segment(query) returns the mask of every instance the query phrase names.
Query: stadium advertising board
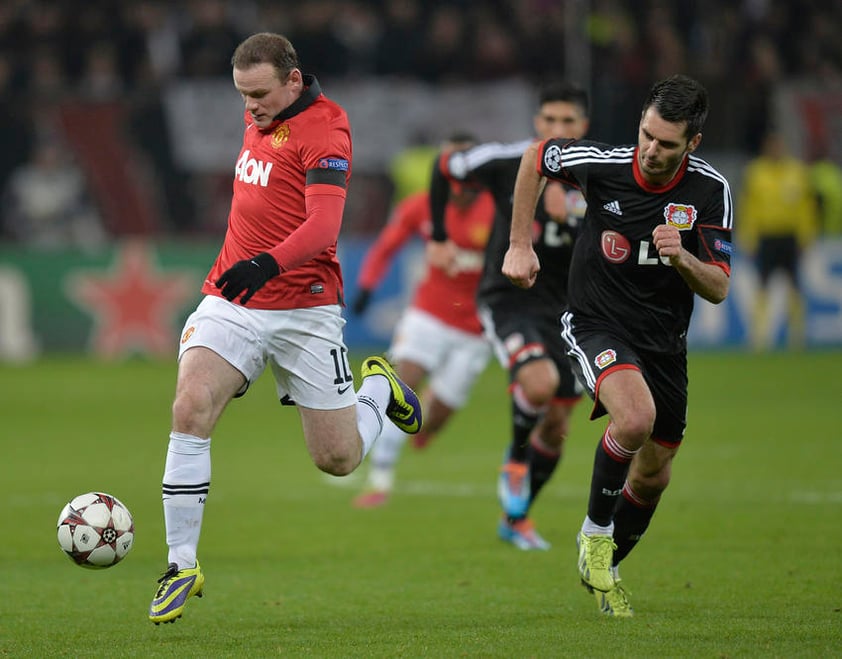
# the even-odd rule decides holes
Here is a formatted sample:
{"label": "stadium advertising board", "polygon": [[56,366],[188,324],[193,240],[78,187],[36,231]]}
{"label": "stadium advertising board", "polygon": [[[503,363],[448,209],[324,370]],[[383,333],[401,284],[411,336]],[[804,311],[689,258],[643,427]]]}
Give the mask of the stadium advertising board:
{"label": "stadium advertising board", "polygon": [[[108,360],[135,355],[168,358],[174,356],[183,321],[199,301],[201,284],[216,253],[216,244],[203,245],[130,241],[91,253],[71,250],[50,253],[6,247],[0,250],[0,361],[25,361],[45,352],[85,352]],[[842,239],[816,243],[802,260],[802,273],[807,309],[806,327],[808,348],[842,347]],[[350,349],[384,348],[390,340],[392,329],[424,267],[422,244],[416,243],[399,255],[365,315],[359,318],[347,312],[346,340]],[[757,282],[752,265],[737,254],[733,263],[733,276],[730,295],[721,306],[699,300],[689,336],[690,347],[702,349],[739,348],[747,346],[747,330],[751,324],[752,301]],[[359,239],[340,240],[339,254],[344,268],[347,300],[354,298],[357,272],[370,241]],[[787,321],[782,288],[771,297],[778,346],[785,346]]]}

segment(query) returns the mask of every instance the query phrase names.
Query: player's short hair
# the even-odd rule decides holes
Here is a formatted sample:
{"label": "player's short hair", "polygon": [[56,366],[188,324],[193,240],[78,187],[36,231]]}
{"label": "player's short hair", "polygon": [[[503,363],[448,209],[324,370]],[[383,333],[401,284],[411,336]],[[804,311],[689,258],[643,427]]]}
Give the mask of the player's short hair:
{"label": "player's short hair", "polygon": [[706,120],[709,108],[707,92],[703,85],[694,79],[682,74],[677,74],[653,84],[643,105],[642,114],[651,106],[655,108],[663,119],[671,123],[686,122],[685,136],[689,139],[701,132],[703,126]]}
{"label": "player's short hair", "polygon": [[243,70],[259,64],[268,63],[276,68],[280,81],[285,81],[292,70],[300,67],[298,56],[293,45],[286,37],[275,33],[264,32],[252,35],[243,41],[236,49],[231,59],[232,68]]}
{"label": "player's short hair", "polygon": [[547,81],[539,87],[538,94],[538,103],[539,107],[550,102],[565,102],[575,104],[581,109],[584,116],[588,116],[589,112],[589,98],[587,93],[584,88],[573,82],[562,80]]}
{"label": "player's short hair", "polygon": [[454,144],[474,144],[478,143],[478,139],[474,134],[467,131],[455,131],[448,136],[445,141]]}

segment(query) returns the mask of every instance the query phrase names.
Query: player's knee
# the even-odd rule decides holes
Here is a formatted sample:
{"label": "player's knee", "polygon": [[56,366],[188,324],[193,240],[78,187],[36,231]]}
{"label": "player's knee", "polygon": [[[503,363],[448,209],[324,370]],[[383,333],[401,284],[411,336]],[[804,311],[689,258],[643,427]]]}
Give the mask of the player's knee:
{"label": "player's knee", "polygon": [[345,476],[350,474],[354,469],[356,465],[351,460],[340,458],[322,458],[314,460],[315,464],[321,471],[334,476]]}
{"label": "player's knee", "polygon": [[566,420],[553,420],[551,421],[546,421],[542,424],[539,437],[542,444],[554,451],[560,452],[566,439],[568,432],[568,424]]}
{"label": "player's knee", "polygon": [[207,436],[210,419],[212,412],[212,403],[209,396],[202,395],[199,391],[189,390],[182,390],[177,393],[172,406],[172,412],[173,428],[179,431],[198,436]]}
{"label": "player's knee", "polygon": [[669,484],[670,478],[670,474],[669,470],[661,470],[656,472],[645,474],[639,473],[629,474],[629,482],[632,489],[639,498],[647,502],[653,503],[657,502],[661,495],[666,489]]}
{"label": "player's knee", "polygon": [[559,375],[554,363],[550,359],[542,358],[530,362],[522,366],[517,373],[516,379],[522,393],[530,405],[536,408],[542,407],[551,402],[559,385]]}
{"label": "player's knee", "polygon": [[524,378],[520,383],[521,391],[530,405],[536,408],[542,407],[551,402],[558,386],[558,380],[547,376],[540,377]]}
{"label": "player's knee", "polygon": [[617,439],[624,442],[625,446],[640,446],[651,434],[654,426],[655,416],[655,409],[643,406],[626,409],[612,417],[612,435]]}
{"label": "player's knee", "polygon": [[353,472],[360,461],[360,455],[351,455],[351,452],[336,450],[322,450],[312,455],[313,461],[317,468],[324,472],[334,476],[345,476]]}
{"label": "player's knee", "polygon": [[563,451],[564,443],[566,439],[566,435],[553,433],[551,434],[542,435],[540,440],[542,445],[549,451],[556,453],[560,453]]}

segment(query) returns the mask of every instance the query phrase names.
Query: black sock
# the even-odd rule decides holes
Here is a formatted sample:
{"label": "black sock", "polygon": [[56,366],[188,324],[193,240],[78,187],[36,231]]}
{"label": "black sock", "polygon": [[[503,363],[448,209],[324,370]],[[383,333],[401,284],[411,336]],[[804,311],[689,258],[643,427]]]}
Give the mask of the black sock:
{"label": "black sock", "polygon": [[618,499],[614,515],[614,540],[617,546],[612,560],[615,566],[632,551],[648,527],[658,504],[658,498],[654,501],[644,501],[631,490],[627,482],[623,489],[623,495]]}
{"label": "black sock", "polygon": [[533,409],[526,406],[525,402],[519,403],[521,396],[516,389],[512,395],[512,439],[509,456],[511,460],[526,463],[529,459],[529,440],[531,433],[541,418],[541,414]]}
{"label": "black sock", "polygon": [[593,523],[602,526],[609,526],[613,518],[613,513],[624,484],[631,460],[635,453],[624,448],[617,443],[607,429],[598,445],[595,454],[588,508],[588,516]]}
{"label": "black sock", "polygon": [[533,443],[530,447],[530,506],[546,483],[550,480],[561,458],[561,453],[553,453],[537,448]]}

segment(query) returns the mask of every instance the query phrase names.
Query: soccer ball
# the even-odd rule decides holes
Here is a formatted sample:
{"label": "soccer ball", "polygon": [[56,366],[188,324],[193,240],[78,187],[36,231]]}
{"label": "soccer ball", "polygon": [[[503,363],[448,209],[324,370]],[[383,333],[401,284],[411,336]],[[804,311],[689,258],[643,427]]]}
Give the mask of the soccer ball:
{"label": "soccer ball", "polygon": [[121,561],[132,547],[134,534],[133,519],[127,507],[114,496],[99,492],[91,492],[77,496],[64,506],[58,518],[57,535],[60,547],[76,564],[86,568],[99,569],[110,567]]}

